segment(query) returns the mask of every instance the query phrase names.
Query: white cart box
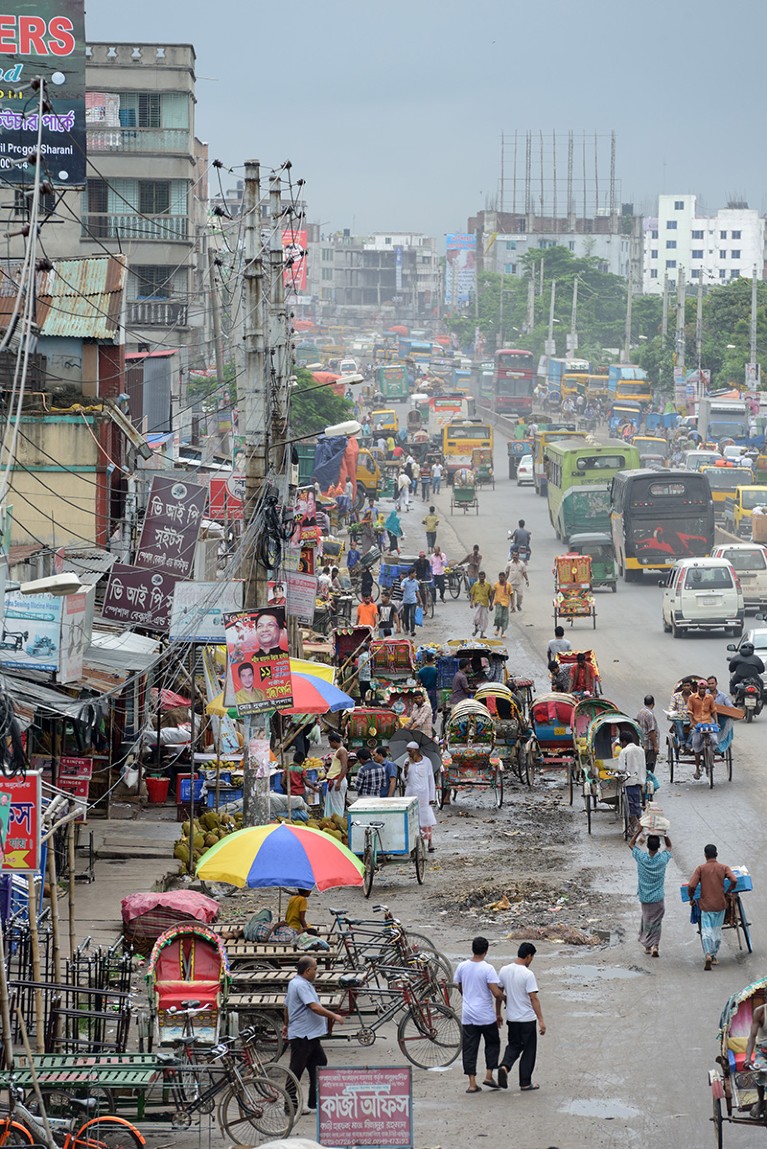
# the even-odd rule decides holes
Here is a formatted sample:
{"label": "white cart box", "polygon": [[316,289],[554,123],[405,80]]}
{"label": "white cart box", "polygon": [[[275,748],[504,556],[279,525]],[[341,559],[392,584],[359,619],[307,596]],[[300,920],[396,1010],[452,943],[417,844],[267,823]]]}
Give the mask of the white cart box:
{"label": "white cart box", "polygon": [[358,857],[364,854],[364,826],[372,822],[383,822],[384,826],[379,831],[383,853],[393,855],[408,855],[415,849],[419,834],[418,799],[413,797],[371,798],[358,799],[347,809],[349,847]]}

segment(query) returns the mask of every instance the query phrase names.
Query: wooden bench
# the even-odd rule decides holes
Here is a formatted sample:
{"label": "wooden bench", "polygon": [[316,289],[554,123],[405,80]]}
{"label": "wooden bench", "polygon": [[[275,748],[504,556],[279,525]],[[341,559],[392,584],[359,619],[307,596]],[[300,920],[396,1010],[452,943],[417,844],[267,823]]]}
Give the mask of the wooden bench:
{"label": "wooden bench", "polygon": [[[104,1053],[71,1055],[61,1054],[49,1054],[33,1055],[32,1062],[42,1091],[58,1090],[71,1091],[76,1096],[79,1091],[87,1091],[95,1086],[113,1091],[127,1091],[136,1095],[136,1119],[143,1119],[147,1092],[159,1080],[162,1070],[152,1054],[124,1054]],[[12,1072],[14,1083],[28,1090],[33,1089],[33,1077],[28,1058],[24,1055],[15,1057],[15,1064]],[[3,1070],[0,1074],[0,1088],[8,1088],[11,1074]]]}
{"label": "wooden bench", "polygon": [[[254,993],[230,993],[228,1000],[228,1007],[236,1012],[261,1010],[282,1012],[284,1006],[285,992],[256,992]],[[336,994],[319,993],[318,997],[320,1004],[331,1010],[338,1009],[343,999],[344,993],[340,988]]]}

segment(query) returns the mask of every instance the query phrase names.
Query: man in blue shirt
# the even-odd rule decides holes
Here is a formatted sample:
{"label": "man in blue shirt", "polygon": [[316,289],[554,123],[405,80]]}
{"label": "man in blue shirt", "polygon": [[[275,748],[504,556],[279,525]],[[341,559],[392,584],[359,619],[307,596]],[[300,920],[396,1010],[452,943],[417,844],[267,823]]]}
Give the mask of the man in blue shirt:
{"label": "man in blue shirt", "polygon": [[414,570],[411,570],[402,582],[403,625],[405,633],[414,637],[416,633],[415,613],[416,607],[421,601],[418,581]]}
{"label": "man in blue shirt", "polygon": [[386,780],[378,796],[384,798],[393,796],[399,776],[399,769],[397,765],[389,756],[389,747],[384,745],[379,745],[373,752],[373,757],[376,762],[384,767],[386,772]]}
{"label": "man in blue shirt", "polygon": [[351,572],[358,564],[361,558],[361,553],[357,548],[355,544],[351,544],[347,554],[347,569]]}
{"label": "man in blue shirt", "polygon": [[317,971],[317,963],[315,957],[305,956],[298,960],[296,975],[289,984],[284,1003],[284,1019],[291,1048],[290,1069],[298,1080],[306,1069],[309,1077],[308,1107],[303,1113],[315,1112],[317,1107],[317,1067],[327,1065],[327,1057],[322,1047],[321,1038],[328,1032],[327,1019],[343,1025],[344,1017],[321,1006],[313,984]]}
{"label": "man in blue shirt", "polygon": [[643,946],[645,954],[654,957],[659,957],[659,947],[663,917],[665,912],[664,887],[666,867],[671,859],[671,841],[668,835],[664,835],[665,849],[660,851],[660,835],[650,834],[647,838],[647,853],[638,847],[638,840],[645,830],[638,824],[629,842],[632,854],[637,864],[638,878],[638,896],[641,907],[641,918],[639,940]]}

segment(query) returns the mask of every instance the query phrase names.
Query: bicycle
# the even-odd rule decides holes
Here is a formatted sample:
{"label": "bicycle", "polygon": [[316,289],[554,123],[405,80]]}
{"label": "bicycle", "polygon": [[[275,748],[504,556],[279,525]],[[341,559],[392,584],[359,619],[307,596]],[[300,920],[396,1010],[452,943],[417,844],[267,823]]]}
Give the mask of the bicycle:
{"label": "bicycle", "polygon": [[[385,826],[385,822],[374,821],[364,824],[356,821],[355,825],[364,830],[363,855],[364,872],[363,877],[363,892],[366,898],[370,897],[372,891],[374,876],[386,863],[387,857],[384,851],[380,832]],[[423,839],[418,835],[415,846],[408,856],[413,861],[418,884],[422,885],[424,880],[426,859]]]}
{"label": "bicycle", "polygon": [[419,582],[419,591],[424,617],[428,616],[433,619],[435,611],[436,588],[433,581],[423,580]]}
{"label": "bicycle", "polygon": [[[146,1140],[137,1128],[124,1118],[115,1115],[93,1116],[99,1105],[97,1098],[68,1098],[70,1116],[58,1117],[48,1114],[48,1124],[51,1135],[50,1140],[43,1121],[24,1104],[22,1092],[12,1084],[9,1088],[12,1108],[0,1117],[0,1146],[51,1146],[55,1149],[139,1149],[146,1144]],[[63,1140],[55,1134],[65,1134]]]}
{"label": "bicycle", "polygon": [[460,596],[463,589],[469,597],[470,589],[468,576],[465,568],[461,566],[456,567],[446,567],[445,572],[446,584],[451,597],[457,600]]}

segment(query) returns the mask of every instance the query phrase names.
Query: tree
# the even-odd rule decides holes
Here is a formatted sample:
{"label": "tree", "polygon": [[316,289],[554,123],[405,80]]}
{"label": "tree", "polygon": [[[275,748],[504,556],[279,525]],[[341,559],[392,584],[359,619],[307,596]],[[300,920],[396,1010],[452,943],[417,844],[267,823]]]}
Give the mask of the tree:
{"label": "tree", "polygon": [[353,417],[354,411],[352,402],[334,392],[331,385],[317,383],[310,372],[303,368],[298,368],[295,373],[296,383],[291,401],[290,416],[291,436],[297,439],[314,434],[321,434],[326,426],[342,422]]}

